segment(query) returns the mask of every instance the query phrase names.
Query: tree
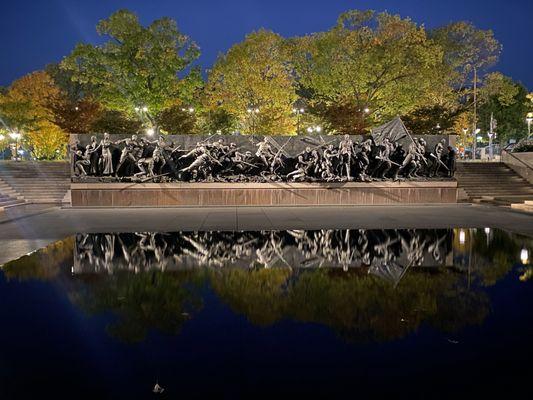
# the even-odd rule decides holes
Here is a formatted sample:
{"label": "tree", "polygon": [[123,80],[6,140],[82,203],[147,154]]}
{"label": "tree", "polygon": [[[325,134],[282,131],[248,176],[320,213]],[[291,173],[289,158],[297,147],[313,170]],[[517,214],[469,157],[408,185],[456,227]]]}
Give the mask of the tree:
{"label": "tree", "polygon": [[158,115],[157,120],[162,132],[169,134],[191,134],[196,133],[196,115],[194,111],[194,108],[186,107],[177,104],[166,108]]}
{"label": "tree", "polygon": [[92,130],[92,126],[101,116],[104,111],[102,106],[91,96],[91,87],[84,87],[79,83],[72,79],[72,73],[63,69],[57,64],[48,64],[45,69],[47,73],[51,76],[57,86],[61,89],[62,95],[61,101],[55,102],[51,106],[55,122],[62,129],[66,132],[71,133],[90,133]]}
{"label": "tree", "polygon": [[491,113],[497,122],[497,126],[496,130],[500,143],[506,143],[509,138],[519,139],[527,135],[527,126],[525,122],[525,117],[528,111],[527,102],[527,97],[528,93],[525,87],[515,82],[510,78],[498,73],[491,73],[486,76],[479,92],[479,104],[478,125],[483,133],[489,132]]}
{"label": "tree", "polygon": [[55,122],[53,108],[58,106],[63,100],[63,95],[60,89],[45,71],[38,71],[27,75],[15,81],[9,88],[6,94],[0,97],[0,113],[10,128],[23,133],[23,140],[36,159],[55,159],[64,157],[65,146],[68,141],[67,135]]}
{"label": "tree", "polygon": [[98,23],[97,32],[108,39],[104,44],[97,46],[86,44],[78,44],[70,55],[62,61],[61,68],[71,73],[73,80],[90,89],[97,101],[103,104],[108,109],[121,112],[131,117],[136,117],[135,109],[147,107],[148,112],[143,112],[141,116],[147,116],[149,125],[157,127],[156,116],[165,108],[175,102],[176,98],[188,101],[202,81],[198,68],[189,68],[199,55],[199,48],[190,38],[179,31],[175,21],[169,18],[164,18],[154,21],[147,28],[141,25],[136,15],[127,10],[120,10]]}
{"label": "tree", "polygon": [[[340,15],[336,26],[328,31],[293,39],[292,46],[297,75],[304,90],[312,94],[312,103],[323,103],[325,111],[323,115],[339,132],[352,133],[365,133],[370,125],[417,109],[436,76],[437,66],[442,62],[442,50],[428,39],[424,28],[418,26],[408,19],[403,19],[398,16],[370,11],[350,11]],[[343,123],[336,122],[341,118],[345,118],[348,111],[352,119]]]}
{"label": "tree", "polygon": [[475,27],[471,22],[459,21],[440,27],[429,32],[430,38],[440,46],[444,52],[443,62],[449,68],[445,76],[452,81],[457,89],[464,88],[467,82],[471,82],[474,68],[481,74],[498,61],[501,50],[501,44],[495,39],[492,30],[482,30]]}
{"label": "tree", "polygon": [[96,119],[90,126],[90,132],[98,133],[102,133],[106,132],[112,134],[130,134],[139,132],[142,127],[141,122],[138,120],[130,118],[125,114],[119,111],[113,110],[103,110]]}
{"label": "tree", "polygon": [[231,47],[226,54],[220,56],[209,73],[205,96],[206,108],[213,113],[219,108],[225,112],[236,117],[243,133],[278,134],[295,133],[295,116],[291,114],[293,105],[297,98],[295,90],[295,80],[285,47],[284,39],[271,31],[260,30],[246,36],[244,41]]}
{"label": "tree", "polygon": [[[440,71],[435,80],[438,84],[431,86],[435,89],[431,92],[437,96],[436,104],[442,106],[444,112],[439,116],[426,115],[430,117],[433,126],[455,126],[464,125],[465,120],[470,120],[471,124],[468,128],[471,132],[474,121],[473,111],[474,105],[473,87],[475,77],[477,86],[481,84],[488,69],[497,62],[501,51],[501,44],[495,39],[492,31],[479,29],[469,22],[460,21],[451,23],[428,32],[430,39],[443,49],[443,63],[439,66]],[[464,135],[465,142],[470,142],[463,133],[456,130],[459,135]],[[463,112],[469,115],[462,116]],[[423,108],[419,113],[424,112]]]}
{"label": "tree", "polygon": [[222,108],[215,108],[213,109],[204,110],[200,115],[198,127],[200,132],[229,134],[235,132],[238,128],[238,121],[235,115]]}

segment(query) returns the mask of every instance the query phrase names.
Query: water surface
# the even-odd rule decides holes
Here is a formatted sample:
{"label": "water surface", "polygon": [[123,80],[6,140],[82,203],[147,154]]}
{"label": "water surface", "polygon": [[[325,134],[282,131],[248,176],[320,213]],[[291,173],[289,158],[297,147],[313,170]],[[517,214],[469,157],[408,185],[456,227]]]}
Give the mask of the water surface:
{"label": "water surface", "polygon": [[[140,398],[252,398],[274,397],[429,398],[490,398],[498,394],[512,397],[529,391],[532,366],[532,271],[528,259],[533,247],[531,238],[489,229],[261,231],[253,232],[81,233],[4,265],[0,277],[0,311],[3,323],[0,332],[0,394],[2,399],[39,398],[135,399]],[[156,382],[165,390],[160,394],[151,393]]]}

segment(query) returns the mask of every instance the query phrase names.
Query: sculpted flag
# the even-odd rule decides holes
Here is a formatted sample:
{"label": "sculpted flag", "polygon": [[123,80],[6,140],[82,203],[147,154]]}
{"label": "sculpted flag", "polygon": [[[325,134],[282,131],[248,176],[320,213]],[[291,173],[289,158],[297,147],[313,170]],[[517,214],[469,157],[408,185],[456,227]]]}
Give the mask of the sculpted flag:
{"label": "sculpted flag", "polygon": [[381,144],[386,137],[392,143],[400,141],[410,144],[413,140],[411,136],[400,117],[397,117],[392,120],[384,124],[373,129],[372,130],[371,134],[376,144]]}

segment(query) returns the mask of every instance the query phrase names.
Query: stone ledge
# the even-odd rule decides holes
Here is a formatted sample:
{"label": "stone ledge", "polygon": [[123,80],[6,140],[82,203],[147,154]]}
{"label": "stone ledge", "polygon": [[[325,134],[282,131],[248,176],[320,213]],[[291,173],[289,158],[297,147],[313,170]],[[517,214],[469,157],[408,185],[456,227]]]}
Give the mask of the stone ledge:
{"label": "stone ledge", "polygon": [[121,183],[73,183],[71,187],[72,207],[158,207],[181,206],[258,206],[363,205],[457,203],[457,183],[453,181],[408,181],[410,182],[296,183],[146,183],[141,184]]}
{"label": "stone ledge", "polygon": [[239,183],[213,182],[201,182],[197,183],[185,182],[159,183],[135,183],[129,182],[123,183],[113,182],[107,183],[103,182],[99,183],[71,183],[70,188],[74,190],[88,189],[93,190],[139,190],[170,189],[289,189],[340,189],[363,188],[423,188],[436,187],[457,188],[457,181],[453,180],[435,180],[433,181],[385,181],[363,182],[333,182],[329,183],[321,182],[276,182],[266,183],[262,182],[258,183],[251,182]]}

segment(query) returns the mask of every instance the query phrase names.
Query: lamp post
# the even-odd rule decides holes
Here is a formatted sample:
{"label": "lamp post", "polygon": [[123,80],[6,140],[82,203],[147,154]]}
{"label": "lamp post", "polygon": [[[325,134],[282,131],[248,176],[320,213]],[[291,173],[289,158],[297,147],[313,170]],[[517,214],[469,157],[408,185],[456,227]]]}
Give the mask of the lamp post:
{"label": "lamp post", "polygon": [[10,135],[11,138],[14,139],[15,139],[15,155],[16,153],[15,159],[17,160],[19,159],[18,144],[18,140],[21,136],[21,134],[17,132],[11,132]]}
{"label": "lamp post", "polygon": [[300,116],[305,112],[304,108],[295,108],[297,107],[293,108],[293,113],[295,113],[297,117],[297,132],[295,133],[299,134],[300,132]]}
{"label": "lamp post", "polygon": [[[1,148],[2,160],[4,160],[4,150],[5,150],[3,146],[3,144]],[[5,136],[2,134],[0,134],[0,143],[4,141],[5,140]]]}
{"label": "lamp post", "polygon": [[473,102],[473,132],[474,138],[473,153],[473,157],[474,161],[476,159],[477,141],[476,136],[478,132],[477,131],[477,69],[475,65],[473,68],[474,73],[473,92],[474,101]]}
{"label": "lamp post", "polygon": [[531,112],[527,114],[526,119],[527,124],[528,128],[528,139],[531,135],[531,125],[533,121],[533,112]]}
{"label": "lamp post", "polygon": [[151,116],[150,116],[148,107],[145,105],[142,105],[134,107],[135,112],[137,113],[143,124],[144,125],[147,119],[148,123],[144,126],[148,125],[149,126],[146,130],[146,133],[150,136],[151,136],[159,130],[157,125]]}
{"label": "lamp post", "polygon": [[495,136],[495,132],[494,131],[496,128],[497,121],[493,118],[493,113],[491,113],[489,129],[488,138],[489,136],[489,160],[492,161],[493,159],[493,140]]}

